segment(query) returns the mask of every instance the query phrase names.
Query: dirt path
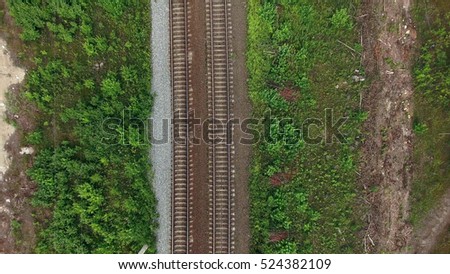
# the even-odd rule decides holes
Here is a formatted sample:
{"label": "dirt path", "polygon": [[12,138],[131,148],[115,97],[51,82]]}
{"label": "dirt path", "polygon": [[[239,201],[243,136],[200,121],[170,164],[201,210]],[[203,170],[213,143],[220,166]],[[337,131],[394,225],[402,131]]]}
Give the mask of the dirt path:
{"label": "dirt path", "polygon": [[25,74],[25,71],[18,67],[14,66],[13,62],[10,57],[7,47],[6,42],[2,39],[0,39],[0,108],[0,147],[1,145],[0,154],[0,180],[3,180],[3,176],[8,168],[10,163],[6,150],[5,151],[4,146],[14,131],[14,127],[5,121],[6,117],[5,110],[6,112],[6,94],[8,89],[11,85],[20,83],[23,79]]}
{"label": "dirt path", "polygon": [[[242,120],[250,117],[251,113],[251,106],[248,95],[246,82],[247,80],[246,55],[247,23],[247,1],[241,0],[231,0],[232,5],[233,41],[233,47],[235,56],[233,66],[234,73],[233,77],[234,97],[234,118]],[[235,187],[236,193],[235,200],[236,208],[238,208],[235,213],[235,228],[237,232],[235,237],[236,245],[235,253],[249,253],[250,232],[249,223],[249,197],[248,188],[251,146],[240,144],[239,139],[243,137],[243,133],[237,125],[234,132],[235,144]]]}
{"label": "dirt path", "polygon": [[6,122],[6,94],[10,86],[19,83],[24,79],[25,71],[18,67],[16,67],[11,59],[6,43],[3,39],[0,39],[0,253],[8,253],[13,251],[14,247],[14,240],[12,236],[11,226],[11,222],[13,218],[13,203],[15,203],[14,199],[9,192],[8,182],[6,176],[4,176],[11,163],[10,156],[5,147],[16,129]]}
{"label": "dirt path", "polygon": [[450,188],[444,196],[443,196],[441,200],[433,210],[431,210],[427,217],[425,217],[418,229],[415,233],[414,244],[414,253],[431,253],[438,243],[438,241],[443,233],[447,230],[448,226],[450,226]]}
{"label": "dirt path", "polygon": [[363,14],[359,17],[362,21],[363,30],[362,37],[365,50],[363,56],[367,74],[372,78],[371,86],[363,99],[363,106],[370,114],[365,126],[366,137],[362,148],[361,175],[360,181],[367,192],[366,201],[371,209],[367,217],[367,229],[364,236],[364,244],[367,252],[388,252],[393,253],[408,252],[407,248],[411,240],[412,230],[407,221],[409,214],[409,197],[412,174],[411,166],[412,144],[413,89],[411,71],[411,59],[416,38],[416,33],[411,17],[411,0],[388,1],[376,0],[369,0],[364,3]]}

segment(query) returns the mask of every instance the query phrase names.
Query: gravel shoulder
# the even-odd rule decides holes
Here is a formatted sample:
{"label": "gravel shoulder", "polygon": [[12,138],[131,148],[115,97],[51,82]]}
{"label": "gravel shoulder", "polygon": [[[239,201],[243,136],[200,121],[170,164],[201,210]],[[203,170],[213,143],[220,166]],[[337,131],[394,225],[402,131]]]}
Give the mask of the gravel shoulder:
{"label": "gravel shoulder", "polygon": [[171,213],[171,176],[172,150],[170,128],[172,115],[171,110],[171,104],[172,100],[170,82],[170,64],[169,49],[170,45],[169,36],[169,1],[155,0],[151,0],[152,14],[152,35],[151,39],[152,49],[152,63],[153,69],[152,92],[154,95],[154,107],[152,116],[153,126],[152,134],[154,141],[152,145],[151,157],[154,172],[153,177],[153,187],[158,203],[157,207],[159,215],[159,227],[157,235],[157,252],[163,254],[170,253]]}

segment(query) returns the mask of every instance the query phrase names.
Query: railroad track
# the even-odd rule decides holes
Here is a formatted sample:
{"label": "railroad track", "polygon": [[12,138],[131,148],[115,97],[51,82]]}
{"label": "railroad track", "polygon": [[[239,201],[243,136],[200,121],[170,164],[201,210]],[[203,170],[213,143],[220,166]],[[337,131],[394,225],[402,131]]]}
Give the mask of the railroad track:
{"label": "railroad track", "polygon": [[[208,244],[210,253],[234,253],[234,173],[233,158],[234,150],[232,134],[232,127],[223,126],[232,120],[233,88],[233,80],[231,60],[232,49],[229,41],[231,37],[231,25],[229,21],[231,10],[229,0],[206,0],[206,5],[207,49],[208,115],[210,119],[208,136],[210,140],[221,140],[223,141],[209,143],[208,150],[209,185],[209,231]],[[190,111],[192,104],[192,87],[190,79],[191,71],[189,21],[189,0],[170,0],[171,44],[171,65],[174,119],[173,132],[173,151],[172,222],[172,253],[192,253],[192,191],[193,187],[192,164],[192,146],[193,126],[190,117]]]}
{"label": "railroad track", "polygon": [[207,44],[208,97],[208,111],[210,120],[209,127],[209,161],[209,200],[210,204],[209,219],[209,253],[233,253],[234,249],[234,175],[233,157],[234,151],[232,133],[232,127],[227,124],[232,120],[233,88],[233,81],[232,64],[230,58],[232,51],[230,40],[232,29],[230,20],[231,16],[231,5],[229,0],[206,0]]}
{"label": "railroad track", "polygon": [[170,0],[170,9],[171,72],[171,81],[173,96],[172,108],[174,115],[174,120],[172,136],[173,144],[173,160],[172,167],[173,173],[172,184],[172,236],[171,245],[172,253],[181,253],[186,254],[192,252],[192,221],[191,217],[192,213],[192,197],[191,195],[193,183],[192,178],[192,149],[190,139],[191,135],[191,131],[189,115],[190,114],[192,93],[190,76],[191,72],[191,62],[189,59],[189,8],[187,0]]}

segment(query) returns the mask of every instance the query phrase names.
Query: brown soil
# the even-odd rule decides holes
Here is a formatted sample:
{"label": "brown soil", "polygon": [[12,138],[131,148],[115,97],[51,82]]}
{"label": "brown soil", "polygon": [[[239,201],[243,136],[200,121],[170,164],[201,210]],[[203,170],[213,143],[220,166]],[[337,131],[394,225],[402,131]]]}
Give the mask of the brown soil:
{"label": "brown soil", "polygon": [[294,174],[290,173],[279,173],[274,175],[273,175],[270,180],[271,185],[275,187],[278,187],[291,181]]}
{"label": "brown soil", "polygon": [[[193,92],[193,110],[195,113],[195,118],[205,121],[208,117],[208,104],[206,56],[206,12],[205,1],[189,1],[191,16],[189,25],[191,36],[190,45],[192,52],[192,73],[191,77]],[[193,175],[194,179],[193,200],[193,232],[193,253],[199,253],[204,254],[209,252],[209,247],[208,243],[209,237],[209,213],[208,150],[208,145],[201,141],[201,144],[193,146]],[[195,137],[201,137],[201,128],[197,127],[195,130]]]}
{"label": "brown soil", "polygon": [[[242,0],[231,0],[232,8],[232,14],[233,36],[232,40],[234,53],[233,73],[234,93],[234,118],[242,120],[251,117],[251,106],[247,91],[247,70],[246,66],[247,28],[247,8],[246,1]],[[239,140],[244,134],[235,126],[235,159],[235,190],[236,194],[235,199],[235,253],[249,253],[250,232],[249,223],[249,197],[248,188],[251,146],[240,144]]]}
{"label": "brown soil", "polygon": [[[0,207],[7,209],[0,216],[0,253],[32,253],[35,243],[35,231],[33,213],[33,209],[30,203],[30,198],[35,188],[34,184],[30,182],[24,171],[31,167],[32,159],[32,155],[21,155],[20,152],[24,134],[33,130],[35,126],[33,118],[36,114],[36,109],[24,100],[21,100],[20,92],[21,86],[17,84],[9,87],[9,93],[7,105],[8,109],[6,113],[8,120],[16,124],[16,130],[10,137],[4,147],[8,155],[9,161],[9,168],[2,180],[0,180]],[[19,31],[17,27],[13,25],[13,21],[6,9],[5,0],[0,0],[0,10],[4,11],[3,18],[0,18],[4,22],[0,22],[0,37],[7,41],[8,52],[15,66],[19,66],[19,62],[16,57],[18,52],[23,51],[23,45],[18,36]],[[21,224],[13,229],[12,224],[13,220],[15,224]]]}
{"label": "brown soil", "polygon": [[281,90],[280,94],[286,101],[291,102],[295,102],[297,101],[299,96],[298,97],[298,92],[295,91],[295,90],[287,88],[283,88],[285,89]]}
{"label": "brown soil", "polygon": [[414,244],[414,253],[429,253],[433,252],[434,248],[439,244],[439,239],[446,237],[442,237],[445,233],[450,225],[450,188],[439,202],[438,202],[436,207],[432,210],[419,226],[417,231],[415,231]]}
{"label": "brown soil", "polygon": [[367,74],[373,79],[370,87],[363,99],[363,106],[369,113],[369,118],[365,125],[365,141],[362,147],[360,182],[366,191],[366,200],[370,206],[370,210],[367,216],[367,227],[364,237],[364,245],[367,252],[386,252],[391,253],[408,252],[407,248],[411,241],[412,231],[411,227],[408,223],[409,209],[409,197],[412,174],[412,120],[413,110],[412,99],[413,91],[411,71],[411,58],[414,51],[416,34],[411,17],[411,0],[383,1],[369,0],[364,3],[363,14],[360,18],[363,27],[362,38],[365,50],[363,56]]}
{"label": "brown soil", "polygon": [[285,231],[283,232],[272,232],[269,237],[269,242],[274,243],[282,241],[288,238],[289,237],[289,233]]}
{"label": "brown soil", "polygon": [[[26,113],[19,112],[15,113],[10,108],[6,113],[6,117],[1,115],[0,129],[7,139],[1,138],[1,142],[2,148],[1,155],[6,161],[2,162],[2,166],[8,168],[5,174],[0,177],[0,219],[1,223],[0,228],[0,253],[29,253],[34,245],[35,239],[32,212],[32,208],[28,201],[33,191],[34,186],[28,179],[24,171],[31,167],[31,156],[19,154],[22,148],[21,143],[24,132],[33,128],[32,124],[28,118]],[[10,100],[7,103],[8,107],[18,109],[16,104],[20,91],[20,85],[17,84],[9,86],[9,96]],[[16,130],[2,119],[15,122],[18,126]],[[9,83],[10,79],[1,77],[0,81]],[[13,229],[12,223],[21,225]],[[2,94],[5,86],[1,82]],[[19,80],[23,79],[23,74],[19,77]],[[2,95],[2,103],[6,103]],[[16,72],[20,73],[16,70],[11,70]],[[30,110],[34,108],[27,108]]]}

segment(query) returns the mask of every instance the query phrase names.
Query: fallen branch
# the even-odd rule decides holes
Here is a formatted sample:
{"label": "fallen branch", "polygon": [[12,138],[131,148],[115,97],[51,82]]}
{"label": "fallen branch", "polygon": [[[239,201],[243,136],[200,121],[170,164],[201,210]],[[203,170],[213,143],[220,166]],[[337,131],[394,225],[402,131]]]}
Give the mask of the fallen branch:
{"label": "fallen branch", "polygon": [[362,56],[362,54],[358,52],[354,49],[345,43],[341,41],[338,39],[337,40],[337,41],[349,49],[355,53],[360,54],[358,55]]}

